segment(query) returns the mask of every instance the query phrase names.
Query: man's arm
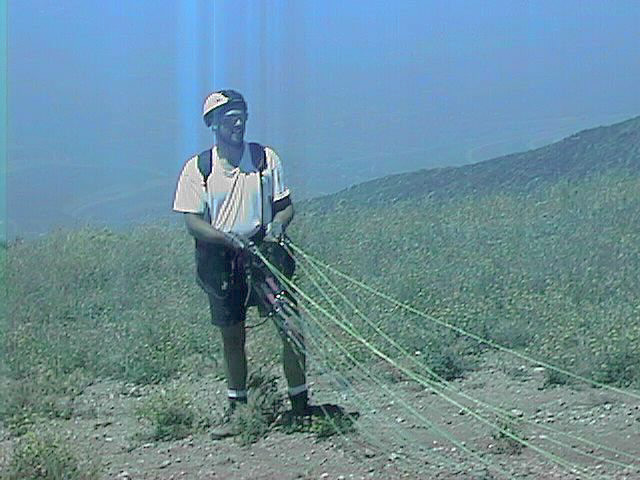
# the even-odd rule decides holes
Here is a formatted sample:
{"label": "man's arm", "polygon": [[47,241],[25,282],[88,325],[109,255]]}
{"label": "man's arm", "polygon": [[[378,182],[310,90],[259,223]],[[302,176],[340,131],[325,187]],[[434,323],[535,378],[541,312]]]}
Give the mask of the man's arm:
{"label": "man's arm", "polygon": [[184,214],[186,227],[189,233],[196,239],[204,242],[216,244],[230,248],[235,248],[236,245],[233,242],[231,238],[224,233],[216,229],[212,226],[203,218],[202,214],[192,213],[188,212]]}
{"label": "man's arm", "polygon": [[289,203],[284,209],[278,211],[274,216],[272,221],[280,223],[285,229],[294,217],[294,211],[293,204]]}

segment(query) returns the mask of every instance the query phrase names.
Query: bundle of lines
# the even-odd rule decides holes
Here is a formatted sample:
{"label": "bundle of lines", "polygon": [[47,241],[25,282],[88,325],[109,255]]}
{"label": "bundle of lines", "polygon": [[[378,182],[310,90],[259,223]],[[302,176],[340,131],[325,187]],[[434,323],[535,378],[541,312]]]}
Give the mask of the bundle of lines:
{"label": "bundle of lines", "polygon": [[[332,424],[345,444],[365,442],[408,469],[435,478],[538,478],[526,476],[531,472],[544,472],[544,478],[569,478],[584,479],[629,478],[640,474],[640,453],[624,451],[605,445],[602,441],[531,420],[499,405],[501,399],[484,399],[468,394],[425,361],[415,346],[426,348],[443,338],[435,332],[442,330],[480,346],[509,354],[521,361],[560,373],[591,386],[612,391],[640,405],[640,395],[596,382],[515,351],[422,312],[381,292],[318,260],[287,239],[286,246],[298,261],[298,274],[295,282],[285,278],[258,250],[254,252],[288,293],[282,297],[297,302],[295,309],[289,300],[273,317],[280,323],[295,322],[304,333],[306,350],[316,374],[317,391],[328,401],[338,404],[347,411],[359,413],[359,421],[349,424],[358,432],[342,431],[343,425],[328,415],[326,421]],[[363,306],[376,306],[369,311],[365,315]],[[298,339],[292,336],[289,340],[301,347]],[[384,315],[392,315],[390,322]]]}

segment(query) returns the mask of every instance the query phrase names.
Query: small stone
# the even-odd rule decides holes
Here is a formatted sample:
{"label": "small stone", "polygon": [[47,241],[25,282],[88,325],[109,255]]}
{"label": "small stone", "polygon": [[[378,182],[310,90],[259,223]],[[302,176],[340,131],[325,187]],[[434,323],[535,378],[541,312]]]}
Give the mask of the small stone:
{"label": "small stone", "polygon": [[330,477],[328,476],[330,475],[326,472],[322,473],[320,477],[323,479]]}
{"label": "small stone", "polygon": [[165,460],[160,466],[161,467],[158,467],[162,469],[167,467],[173,463],[169,460]]}
{"label": "small stone", "polygon": [[131,476],[128,471],[121,471],[116,477],[117,480],[131,480],[132,477]]}

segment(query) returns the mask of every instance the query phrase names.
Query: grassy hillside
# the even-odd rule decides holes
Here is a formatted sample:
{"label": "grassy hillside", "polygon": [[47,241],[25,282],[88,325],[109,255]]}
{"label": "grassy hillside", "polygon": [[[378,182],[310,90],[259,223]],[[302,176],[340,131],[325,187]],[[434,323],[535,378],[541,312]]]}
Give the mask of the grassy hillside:
{"label": "grassy hillside", "polygon": [[421,170],[409,173],[389,176],[360,184],[334,194],[307,202],[304,206],[315,212],[332,211],[338,204],[359,205],[384,205],[400,201],[426,198],[445,199],[473,194],[492,194],[502,192],[517,192],[530,191],[550,185],[559,180],[577,180],[592,174],[613,169],[624,169],[640,173],[640,116],[613,125],[584,130],[560,141],[537,149],[505,156],[465,166]]}
{"label": "grassy hillside", "polygon": [[[410,194],[393,202],[364,202],[363,192],[383,199],[391,190],[372,191],[373,184],[334,196],[331,213],[320,206],[301,208],[289,233],[297,246],[352,276],[440,320],[594,380],[618,386],[640,386],[640,180],[637,164],[639,118],[610,128],[615,135],[594,143],[606,130],[589,131],[579,136],[593,139],[587,151],[601,152],[609,162],[585,168],[577,147],[571,169],[530,167],[520,154],[478,167],[467,178],[486,187],[484,191],[465,195]],[[53,417],[71,418],[74,414],[74,398],[88,385],[105,378],[133,384],[161,383],[182,375],[222,374],[218,332],[210,326],[207,300],[194,281],[193,242],[184,230],[167,225],[146,225],[125,233],[92,229],[58,231],[34,241],[10,244],[6,250],[6,310],[0,320],[0,421],[18,436]],[[354,289],[338,277],[332,282],[361,308],[362,313],[446,379],[464,375],[488,347]],[[280,350],[274,335],[259,331],[250,336],[265,363],[276,358]],[[320,296],[300,263],[296,282],[315,299]],[[572,139],[538,150],[544,163],[554,149],[567,153]],[[533,169],[546,179],[536,188],[523,188]],[[373,342],[377,336],[351,313],[349,319]],[[549,372],[548,387],[569,380]],[[345,339],[354,355],[359,356],[362,347]],[[622,160],[611,156],[620,150],[628,153]],[[500,180],[489,181],[489,167]],[[511,188],[497,188],[512,177]],[[394,179],[381,179],[379,185],[391,185]],[[634,139],[625,148],[623,139]]]}
{"label": "grassy hillside", "polygon": [[[532,193],[509,193],[456,199],[438,202],[427,199],[400,202],[384,207],[341,208],[320,219],[308,213],[298,216],[292,235],[309,250],[367,283],[442,319],[507,346],[526,349],[537,356],[604,382],[626,384],[640,381],[640,285],[637,280],[640,263],[640,176],[624,171],[611,171],[579,181],[565,181]],[[463,350],[474,351],[479,347],[438,329],[421,319],[402,316],[388,307],[369,299],[367,305],[389,331],[417,350],[435,352],[440,355],[458,342]]]}
{"label": "grassy hillside", "polygon": [[[373,286],[442,319],[510,347],[525,349],[537,356],[603,382],[624,385],[640,383],[640,286],[636,279],[640,266],[640,178],[617,170],[578,182],[564,182],[532,194],[504,194],[437,203],[427,200],[378,207],[341,209],[321,220],[309,214],[300,214],[290,234],[299,246]],[[158,382],[182,374],[216,370],[219,357],[217,332],[209,326],[206,300],[193,281],[192,242],[184,231],[150,225],[125,234],[97,231],[60,232],[34,242],[9,247],[7,316],[3,320],[3,419],[21,423],[35,415],[68,415],[65,400],[95,378],[114,378],[136,383]],[[426,352],[425,361],[455,377],[483,348],[357,293],[354,297],[365,313],[398,339],[407,348]],[[301,274],[299,284],[314,292]]]}

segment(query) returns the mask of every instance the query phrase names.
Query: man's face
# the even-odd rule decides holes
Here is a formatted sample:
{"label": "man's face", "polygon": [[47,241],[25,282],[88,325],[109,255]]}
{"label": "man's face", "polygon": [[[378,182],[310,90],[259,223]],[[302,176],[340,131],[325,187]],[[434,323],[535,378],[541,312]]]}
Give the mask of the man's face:
{"label": "man's face", "polygon": [[240,145],[243,143],[247,118],[247,114],[246,110],[238,109],[231,109],[221,115],[217,125],[217,137],[218,141],[228,143],[234,145]]}

